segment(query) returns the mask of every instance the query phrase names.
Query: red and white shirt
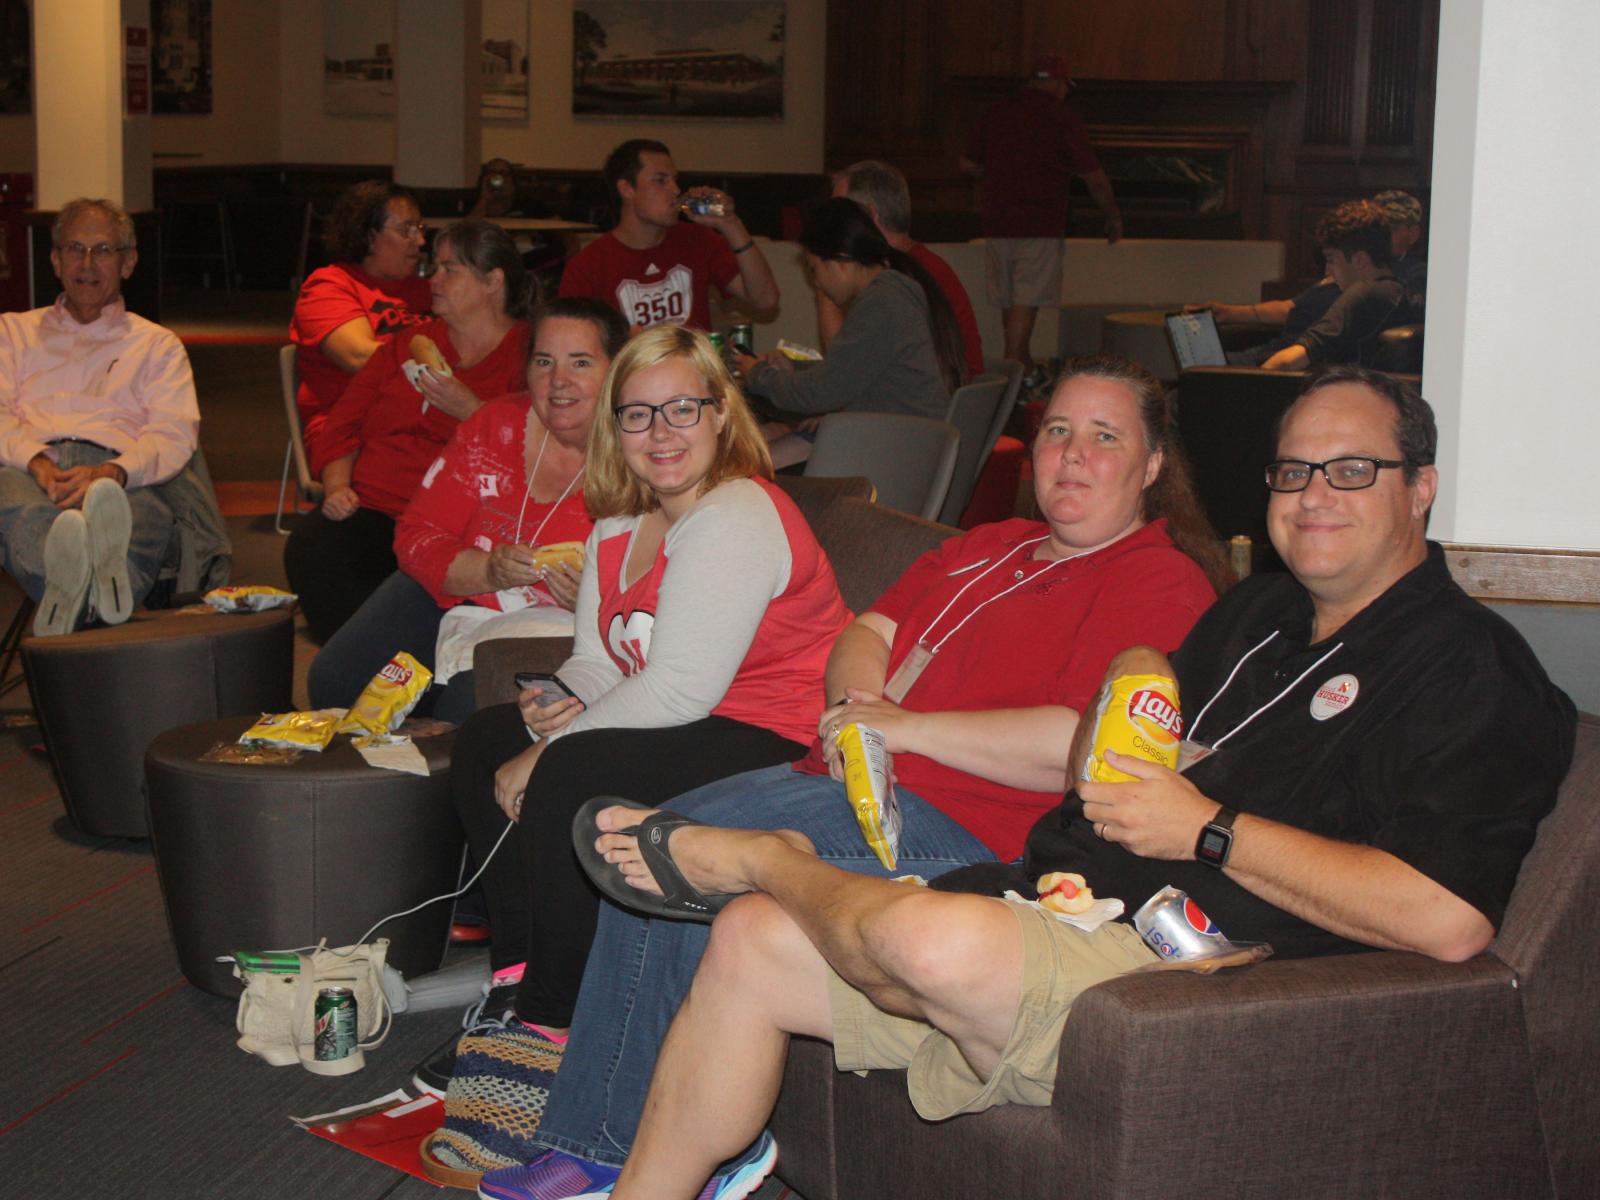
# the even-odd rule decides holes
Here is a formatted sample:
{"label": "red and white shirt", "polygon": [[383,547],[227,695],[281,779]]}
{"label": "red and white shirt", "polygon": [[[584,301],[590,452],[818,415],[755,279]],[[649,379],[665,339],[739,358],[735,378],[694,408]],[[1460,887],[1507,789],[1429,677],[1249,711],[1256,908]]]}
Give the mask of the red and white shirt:
{"label": "red and white shirt", "polygon": [[592,535],[578,602],[574,654],[558,673],[588,707],[564,732],[593,728],[673,726],[716,715],[764,728],[803,744],[812,740],[824,703],[823,671],[834,640],[850,620],[830,565],[806,522],[787,495],[763,479],[741,479],[720,484],[671,526],[650,568],[629,586],[623,582],[628,554],[641,517],[602,519]]}
{"label": "red and white shirt", "polygon": [[609,232],[594,240],[569,262],[562,279],[560,296],[586,296],[613,304],[632,326],[647,327],[659,324],[680,324],[704,331],[711,328],[708,285],[724,290],[739,274],[738,263],[726,239],[712,229],[682,221],[668,229],[661,243],[647,250],[631,249]]}

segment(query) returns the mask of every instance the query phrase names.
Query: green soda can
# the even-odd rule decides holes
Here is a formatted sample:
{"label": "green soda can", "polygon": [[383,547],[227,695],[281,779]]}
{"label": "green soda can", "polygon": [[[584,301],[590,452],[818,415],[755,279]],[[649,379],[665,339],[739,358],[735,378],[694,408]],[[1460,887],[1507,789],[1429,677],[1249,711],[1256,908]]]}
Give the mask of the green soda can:
{"label": "green soda can", "polygon": [[726,353],[727,340],[724,334],[718,331],[712,331],[707,335],[712,345],[720,356]]}
{"label": "green soda can", "polygon": [[739,323],[732,326],[729,331],[728,340],[731,345],[747,356],[754,354],[753,324],[748,323]]}
{"label": "green soda can", "polygon": [[314,1058],[318,1061],[335,1061],[348,1057],[357,1048],[357,1003],[351,988],[331,986],[320,989],[314,1007]]}

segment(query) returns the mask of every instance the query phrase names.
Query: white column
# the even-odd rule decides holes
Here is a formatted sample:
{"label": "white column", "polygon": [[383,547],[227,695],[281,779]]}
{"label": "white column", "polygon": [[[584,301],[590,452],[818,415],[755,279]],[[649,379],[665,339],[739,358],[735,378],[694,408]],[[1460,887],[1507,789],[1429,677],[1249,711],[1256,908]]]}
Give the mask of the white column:
{"label": "white column", "polygon": [[1593,116],[1600,111],[1600,75],[1592,65],[1600,40],[1600,7],[1587,0],[1450,0],[1441,6],[1424,383],[1440,421],[1442,486],[1431,533],[1447,541],[1600,550],[1600,512],[1592,483],[1600,471],[1600,403],[1595,397],[1600,335],[1593,279],[1600,256],[1600,227],[1593,210],[1600,188],[1600,156],[1594,153]]}
{"label": "white column", "polygon": [[406,185],[429,187],[462,187],[475,181],[480,162],[481,134],[480,105],[481,8],[478,0],[397,0],[395,61],[396,139],[394,179]]}
{"label": "white column", "polygon": [[[55,209],[76,196],[108,197],[132,209],[147,208],[152,204],[149,117],[126,119],[123,115],[123,0],[75,0],[71,3],[38,3],[33,6],[33,29],[37,179],[36,202],[41,209]],[[149,26],[149,0],[130,0],[128,22]]]}

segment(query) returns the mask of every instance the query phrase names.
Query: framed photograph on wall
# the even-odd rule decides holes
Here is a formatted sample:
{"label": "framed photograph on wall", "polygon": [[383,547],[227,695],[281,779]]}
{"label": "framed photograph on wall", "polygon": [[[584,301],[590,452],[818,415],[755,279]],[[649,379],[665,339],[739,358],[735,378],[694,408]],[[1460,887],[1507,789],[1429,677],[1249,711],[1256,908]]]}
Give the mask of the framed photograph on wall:
{"label": "framed photograph on wall", "polygon": [[152,106],[154,114],[208,114],[212,112],[212,0],[151,0],[152,52]]}
{"label": "framed photograph on wall", "polygon": [[481,114],[485,120],[526,121],[528,114],[529,77],[529,0],[482,0],[482,91]]}
{"label": "framed photograph on wall", "polygon": [[366,116],[394,116],[395,104],[393,48],[395,24],[393,0],[323,0],[324,77],[323,112],[329,115]]}
{"label": "framed photograph on wall", "polygon": [[0,115],[19,115],[31,113],[31,40],[29,14],[26,0],[0,0]]}
{"label": "framed photograph on wall", "polygon": [[573,115],[586,117],[783,118],[783,76],[787,10],[783,0],[574,0]]}

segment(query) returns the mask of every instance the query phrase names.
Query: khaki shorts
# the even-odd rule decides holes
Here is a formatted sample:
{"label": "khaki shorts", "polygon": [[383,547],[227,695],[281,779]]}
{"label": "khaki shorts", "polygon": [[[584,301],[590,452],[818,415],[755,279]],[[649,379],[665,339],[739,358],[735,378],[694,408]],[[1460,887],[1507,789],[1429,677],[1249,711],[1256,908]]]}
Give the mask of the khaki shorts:
{"label": "khaki shorts", "polygon": [[989,238],[986,243],[986,274],[988,295],[992,304],[1001,308],[1024,306],[1037,308],[1060,306],[1065,242],[1059,238]]}
{"label": "khaki shorts", "polygon": [[884,1013],[834,972],[829,979],[835,1060],[839,1070],[908,1069],[908,1093],[919,1116],[932,1121],[1005,1103],[1045,1106],[1051,1102],[1064,1026],[1073,1001],[1085,989],[1159,960],[1129,924],[1110,921],[1089,935],[1028,905],[1000,901],[1013,909],[1023,937],[1024,975],[1017,1016],[999,1065],[987,1082],[978,1077],[948,1037],[928,1024]]}

